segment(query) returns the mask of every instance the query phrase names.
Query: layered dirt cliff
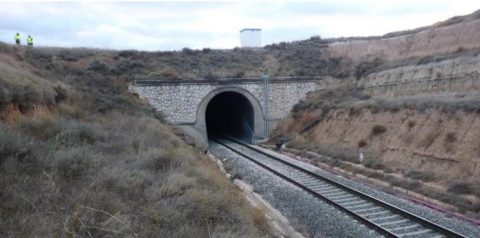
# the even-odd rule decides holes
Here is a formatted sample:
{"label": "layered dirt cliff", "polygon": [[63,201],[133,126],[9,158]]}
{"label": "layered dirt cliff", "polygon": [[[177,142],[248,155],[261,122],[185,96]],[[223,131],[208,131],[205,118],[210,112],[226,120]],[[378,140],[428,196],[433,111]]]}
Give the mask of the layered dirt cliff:
{"label": "layered dirt cliff", "polygon": [[369,57],[380,57],[389,60],[397,60],[415,57],[422,57],[442,53],[449,53],[464,49],[472,49],[480,47],[480,10],[469,15],[461,17],[456,17],[429,27],[425,27],[410,31],[391,33],[384,36],[372,39],[353,39],[330,44],[328,47],[328,53],[334,57],[344,57],[352,59],[356,61]]}
{"label": "layered dirt cliff", "polygon": [[465,94],[477,93],[480,89],[480,57],[479,52],[476,48],[475,50],[464,51],[453,54],[445,55],[440,55],[414,60],[410,62],[388,65],[388,63],[376,71],[366,75],[357,81],[357,86],[365,88],[366,92],[373,96],[392,97],[396,97],[417,95],[430,95],[460,93]]}

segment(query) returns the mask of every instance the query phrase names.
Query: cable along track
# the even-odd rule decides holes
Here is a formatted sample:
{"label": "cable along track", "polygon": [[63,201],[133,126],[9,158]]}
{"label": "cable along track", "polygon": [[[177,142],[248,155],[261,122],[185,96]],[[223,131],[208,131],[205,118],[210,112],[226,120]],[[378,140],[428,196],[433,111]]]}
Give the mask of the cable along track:
{"label": "cable along track", "polygon": [[389,237],[422,237],[430,238],[453,237],[467,237],[419,216],[373,197],[360,191],[346,186],[330,179],[322,176],[295,163],[272,155],[254,147],[232,138],[223,138],[214,141],[271,172],[276,175],[301,188],[314,196],[330,204],[353,217],[383,235]]}

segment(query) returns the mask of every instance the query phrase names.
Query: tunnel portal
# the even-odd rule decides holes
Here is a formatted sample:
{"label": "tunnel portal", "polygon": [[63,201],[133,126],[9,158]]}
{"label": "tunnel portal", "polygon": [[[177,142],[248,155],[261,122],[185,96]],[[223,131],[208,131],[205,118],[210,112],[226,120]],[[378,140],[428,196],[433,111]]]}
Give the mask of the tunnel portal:
{"label": "tunnel portal", "polygon": [[246,97],[241,94],[236,92],[229,91],[227,92],[223,92],[212,98],[208,104],[205,115],[207,134],[208,138],[212,138],[224,135],[231,136],[240,139],[250,141],[254,134],[254,110],[252,105]]}

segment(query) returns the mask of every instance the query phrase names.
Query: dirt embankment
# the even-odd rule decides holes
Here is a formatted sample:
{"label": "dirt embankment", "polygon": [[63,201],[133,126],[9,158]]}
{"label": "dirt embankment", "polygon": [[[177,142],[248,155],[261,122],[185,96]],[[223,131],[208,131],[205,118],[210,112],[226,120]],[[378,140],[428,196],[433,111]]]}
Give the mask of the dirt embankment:
{"label": "dirt embankment", "polygon": [[[326,114],[321,122],[304,134],[305,138],[311,143],[358,149],[358,152],[373,152],[381,160],[390,167],[398,171],[419,170],[433,172],[445,184],[452,180],[465,180],[475,183],[480,182],[480,143],[478,136],[480,129],[480,119],[477,113],[458,112],[452,113],[445,113],[434,111],[419,112],[415,110],[403,110],[396,112],[379,112],[375,113],[367,109],[360,110],[353,115],[348,109],[333,110]],[[280,130],[288,131],[298,129],[289,125],[288,122],[280,126]],[[307,121],[318,117],[314,114],[303,115]]]}
{"label": "dirt embankment", "polygon": [[415,57],[421,57],[443,53],[449,53],[464,49],[471,49],[480,47],[480,16],[477,12],[462,18],[466,20],[451,21],[452,19],[438,24],[402,34],[398,34],[392,33],[380,38],[351,40],[330,44],[328,48],[328,53],[333,57],[346,57],[358,61],[368,57],[379,57],[391,61]]}
{"label": "dirt embankment", "polygon": [[[342,80],[346,87],[310,93],[307,99],[295,105],[290,116],[279,123],[273,135],[275,142],[287,142],[287,147],[311,151],[333,158],[319,162],[381,180],[390,185],[407,189],[455,206],[462,210],[480,214],[480,190],[477,185],[480,181],[480,143],[478,139],[480,128],[480,85],[479,81],[480,69],[480,11],[466,16],[456,17],[434,25],[410,31],[391,33],[381,37],[355,38],[329,43],[327,50],[329,57],[338,58],[351,63],[350,76]],[[364,160],[360,162],[359,153],[364,153]]]}
{"label": "dirt embankment", "polygon": [[397,98],[385,98],[371,97],[361,89],[350,89],[340,88],[332,90],[318,91],[310,93],[306,100],[295,105],[290,116],[279,123],[272,136],[275,143],[286,143],[287,147],[315,153],[331,158],[314,158],[315,161],[356,174],[360,174],[383,182],[390,186],[399,187],[456,207],[461,211],[477,217],[480,211],[480,190],[477,185],[480,181],[480,143],[478,136],[480,129],[480,99],[479,95],[461,96],[432,95]]}
{"label": "dirt embankment", "polygon": [[366,75],[359,80],[357,85],[365,88],[367,93],[373,96],[380,96],[393,97],[417,95],[431,95],[447,93],[477,93],[480,89],[480,81],[478,80],[480,73],[480,57],[476,51],[466,51],[466,52],[444,58],[442,57],[434,57],[423,59],[420,62],[390,67]]}

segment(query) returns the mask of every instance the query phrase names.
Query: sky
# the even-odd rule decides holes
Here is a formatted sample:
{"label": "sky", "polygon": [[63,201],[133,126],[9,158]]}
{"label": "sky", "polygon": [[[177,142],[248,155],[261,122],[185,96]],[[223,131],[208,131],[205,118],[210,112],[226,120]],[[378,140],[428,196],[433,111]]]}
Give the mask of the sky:
{"label": "sky", "polygon": [[20,1],[10,2],[0,1],[0,41],[12,43],[14,34],[19,31],[23,36],[32,35],[35,45],[44,46],[75,47],[87,47],[107,49],[131,49],[155,51],[160,50],[179,50],[185,47],[196,49],[208,48],[219,49],[229,49],[240,46],[240,38],[239,31],[244,28],[262,28],[262,45],[307,39],[314,35],[322,38],[381,35],[394,31],[406,30],[428,25],[459,15],[466,15],[480,9],[480,1],[476,0],[338,0],[300,1],[278,1],[258,0],[256,1],[194,1],[188,2],[180,1],[116,2],[112,1],[24,2]]}

